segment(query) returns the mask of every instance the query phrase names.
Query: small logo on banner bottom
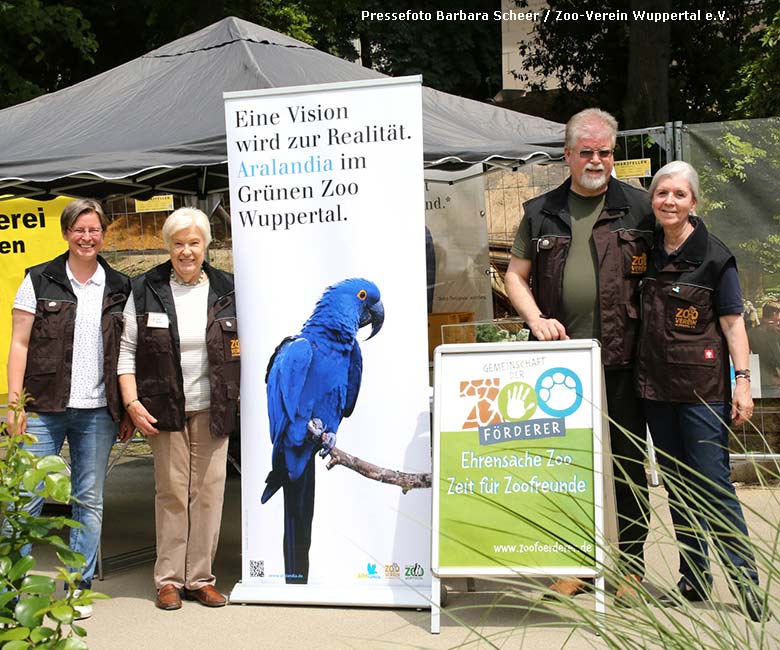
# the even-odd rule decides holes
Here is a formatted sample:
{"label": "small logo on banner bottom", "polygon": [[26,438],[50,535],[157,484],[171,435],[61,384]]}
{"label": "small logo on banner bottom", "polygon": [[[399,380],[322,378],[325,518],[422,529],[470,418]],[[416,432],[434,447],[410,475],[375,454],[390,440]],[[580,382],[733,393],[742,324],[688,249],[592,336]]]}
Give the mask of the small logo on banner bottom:
{"label": "small logo on banner bottom", "polygon": [[414,563],[413,565],[404,565],[404,578],[409,579],[415,579],[419,580],[423,578],[425,571],[423,567],[420,563]]}
{"label": "small logo on banner bottom", "polygon": [[400,578],[401,574],[401,570],[399,565],[394,562],[391,564],[387,564],[384,568],[385,578]]}
{"label": "small logo on banner bottom", "polygon": [[360,579],[382,579],[382,577],[379,573],[377,569],[377,564],[369,561],[366,565],[366,571],[358,573],[357,577]]}

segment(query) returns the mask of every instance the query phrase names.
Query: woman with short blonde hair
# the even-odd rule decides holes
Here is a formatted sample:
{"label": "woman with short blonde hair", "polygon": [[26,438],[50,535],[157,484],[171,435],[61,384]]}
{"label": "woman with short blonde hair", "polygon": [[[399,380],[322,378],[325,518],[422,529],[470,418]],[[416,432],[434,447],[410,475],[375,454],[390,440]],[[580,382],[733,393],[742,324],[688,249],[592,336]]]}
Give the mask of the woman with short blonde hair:
{"label": "woman with short blonde hair", "polygon": [[228,436],[236,430],[240,364],[233,275],[213,268],[204,260],[211,235],[207,216],[195,208],[182,208],[170,214],[161,232],[171,258],[133,281],[133,299],[127,302],[118,371],[124,403],[136,427],[146,436],[154,455],[156,493],[155,498],[157,553],[154,575],[157,608],[168,610],[180,609],[182,595],[210,607],[222,607],[228,600],[216,590],[212,566],[218,543],[226,470]]}

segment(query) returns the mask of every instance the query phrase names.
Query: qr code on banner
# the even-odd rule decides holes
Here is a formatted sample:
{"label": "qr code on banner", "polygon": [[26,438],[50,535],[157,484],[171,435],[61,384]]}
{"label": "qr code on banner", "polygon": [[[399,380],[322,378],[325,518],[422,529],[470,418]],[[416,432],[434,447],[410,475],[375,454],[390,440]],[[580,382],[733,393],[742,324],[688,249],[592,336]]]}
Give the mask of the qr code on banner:
{"label": "qr code on banner", "polygon": [[250,577],[265,577],[264,564],[264,560],[250,560]]}

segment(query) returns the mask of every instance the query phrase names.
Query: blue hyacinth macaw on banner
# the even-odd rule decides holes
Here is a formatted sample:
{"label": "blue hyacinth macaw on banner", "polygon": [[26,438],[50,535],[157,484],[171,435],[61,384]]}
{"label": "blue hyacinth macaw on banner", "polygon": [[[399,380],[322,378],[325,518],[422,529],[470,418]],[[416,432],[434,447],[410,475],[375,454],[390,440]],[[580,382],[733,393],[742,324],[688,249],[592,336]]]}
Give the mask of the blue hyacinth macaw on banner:
{"label": "blue hyacinth macaw on banner", "polygon": [[284,496],[284,553],[286,582],[304,584],[308,581],[311,528],[314,511],[315,457],[318,451],[324,458],[335,445],[338,428],[343,418],[351,416],[357,400],[362,378],[362,353],[356,337],[359,329],[371,323],[372,329],[366,341],[378,333],[384,321],[384,310],[378,287],[366,279],[354,278],[341,281],[325,290],[299,334],[286,338],[278,345],[269,362],[266,375],[268,412],[272,445],[272,465],[261,500],[264,504],[282,487]]}

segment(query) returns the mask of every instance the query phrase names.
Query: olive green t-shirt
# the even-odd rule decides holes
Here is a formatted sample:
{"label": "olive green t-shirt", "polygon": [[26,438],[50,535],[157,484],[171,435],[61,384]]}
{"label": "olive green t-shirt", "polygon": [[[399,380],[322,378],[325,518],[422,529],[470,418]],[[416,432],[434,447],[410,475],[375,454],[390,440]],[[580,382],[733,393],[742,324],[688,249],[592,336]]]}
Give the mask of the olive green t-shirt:
{"label": "olive green t-shirt", "polygon": [[570,191],[568,203],[572,224],[572,240],[565,267],[563,281],[562,306],[567,332],[570,338],[600,338],[600,323],[598,311],[598,283],[597,274],[598,262],[592,235],[593,227],[604,206],[605,194],[592,197],[584,197]]}
{"label": "olive green t-shirt", "polygon": [[[597,257],[592,238],[592,229],[604,206],[605,194],[592,197],[584,197],[569,191],[568,205],[572,224],[572,239],[564,271],[562,300],[563,322],[570,338],[600,338],[600,321],[598,315],[598,298]],[[524,219],[519,227],[511,252],[522,259],[531,259],[532,246],[530,224]]]}

